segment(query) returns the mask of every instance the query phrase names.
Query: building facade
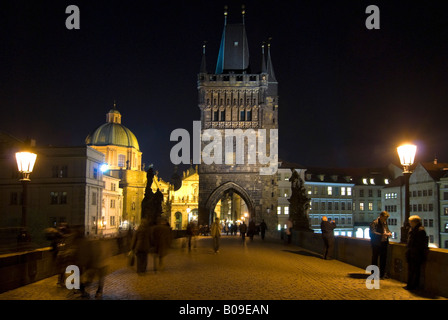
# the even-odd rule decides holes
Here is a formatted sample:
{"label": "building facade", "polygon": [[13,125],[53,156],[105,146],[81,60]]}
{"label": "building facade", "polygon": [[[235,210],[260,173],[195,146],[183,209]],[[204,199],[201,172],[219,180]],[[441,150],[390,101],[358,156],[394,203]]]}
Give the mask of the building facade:
{"label": "building facade", "polygon": [[141,213],[141,204],[144,197],[144,193],[147,179],[145,169],[142,163],[142,156],[136,136],[126,127],[122,123],[122,116],[115,103],[106,115],[106,123],[100,125],[87,136],[85,140],[86,145],[104,154],[105,160],[107,167],[106,174],[111,177],[120,180],[118,188],[122,189],[122,205],[120,223],[122,227],[135,226],[140,223]]}

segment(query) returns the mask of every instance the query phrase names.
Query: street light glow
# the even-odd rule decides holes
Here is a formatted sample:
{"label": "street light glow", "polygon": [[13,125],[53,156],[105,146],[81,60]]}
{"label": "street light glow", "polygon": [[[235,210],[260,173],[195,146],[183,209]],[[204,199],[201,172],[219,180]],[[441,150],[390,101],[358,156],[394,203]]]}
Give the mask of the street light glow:
{"label": "street light glow", "polygon": [[414,163],[415,153],[416,155],[417,146],[410,144],[405,144],[398,147],[397,150],[400,160],[402,166],[407,170],[409,166],[410,166]]}
{"label": "street light glow", "polygon": [[37,156],[35,153],[27,152],[17,152],[16,154],[16,158],[19,172],[26,173],[31,173],[33,170],[34,166]]}

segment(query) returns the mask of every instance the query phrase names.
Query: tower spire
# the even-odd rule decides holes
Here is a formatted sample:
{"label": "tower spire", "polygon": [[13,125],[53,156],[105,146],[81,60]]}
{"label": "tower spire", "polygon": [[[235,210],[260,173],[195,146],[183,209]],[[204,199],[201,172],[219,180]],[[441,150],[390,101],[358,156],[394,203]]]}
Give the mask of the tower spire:
{"label": "tower spire", "polygon": [[261,48],[262,46],[262,60],[261,73],[267,73],[266,63],[265,54],[265,42],[263,42]]}
{"label": "tower spire", "polygon": [[275,75],[271,58],[270,49],[270,43],[272,39],[273,38],[269,38],[268,45],[268,49],[267,66],[267,72],[269,76],[268,81],[271,82],[277,82]]}
{"label": "tower spire", "polygon": [[202,59],[200,69],[200,73],[207,73],[206,62],[206,58],[205,54],[206,50],[206,41],[203,42],[202,51]]}

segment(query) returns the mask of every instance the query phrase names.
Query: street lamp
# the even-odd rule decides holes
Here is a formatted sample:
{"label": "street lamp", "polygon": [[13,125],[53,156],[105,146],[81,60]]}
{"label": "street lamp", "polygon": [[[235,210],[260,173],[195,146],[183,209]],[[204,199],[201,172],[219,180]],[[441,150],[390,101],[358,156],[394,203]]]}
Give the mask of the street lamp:
{"label": "street lamp", "polygon": [[405,211],[405,216],[403,222],[401,230],[401,239],[400,239],[402,243],[406,243],[409,229],[409,222],[408,222],[410,214],[409,193],[409,179],[411,174],[410,167],[413,165],[417,148],[415,145],[409,144],[398,146],[397,150],[400,160],[400,162],[404,169],[403,174],[405,181],[405,194],[404,192],[405,200],[405,205],[404,203]]}
{"label": "street lamp", "polygon": [[16,158],[18,169],[22,176],[20,180],[22,183],[23,192],[22,195],[22,220],[21,225],[23,229],[19,237],[19,241],[31,241],[28,233],[25,229],[27,225],[26,221],[27,217],[27,185],[30,181],[30,175],[34,167],[37,156],[35,153],[27,152],[16,152]]}

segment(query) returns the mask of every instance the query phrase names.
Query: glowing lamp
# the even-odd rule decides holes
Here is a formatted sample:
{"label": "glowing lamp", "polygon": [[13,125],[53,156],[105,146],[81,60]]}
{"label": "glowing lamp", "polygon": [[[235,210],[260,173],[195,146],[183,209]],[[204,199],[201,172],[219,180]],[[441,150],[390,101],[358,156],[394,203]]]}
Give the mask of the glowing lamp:
{"label": "glowing lamp", "polygon": [[107,164],[102,164],[100,167],[101,172],[103,172],[103,173],[109,170],[109,165]]}
{"label": "glowing lamp", "polygon": [[408,144],[397,147],[397,151],[400,159],[401,164],[404,168],[405,172],[409,172],[409,168],[414,162],[416,152],[417,148],[415,145]]}
{"label": "glowing lamp", "polygon": [[36,161],[37,156],[35,153],[27,152],[17,152],[16,154],[16,158],[18,169],[18,171],[22,173],[22,179],[20,180],[30,180],[29,176],[33,169]]}

